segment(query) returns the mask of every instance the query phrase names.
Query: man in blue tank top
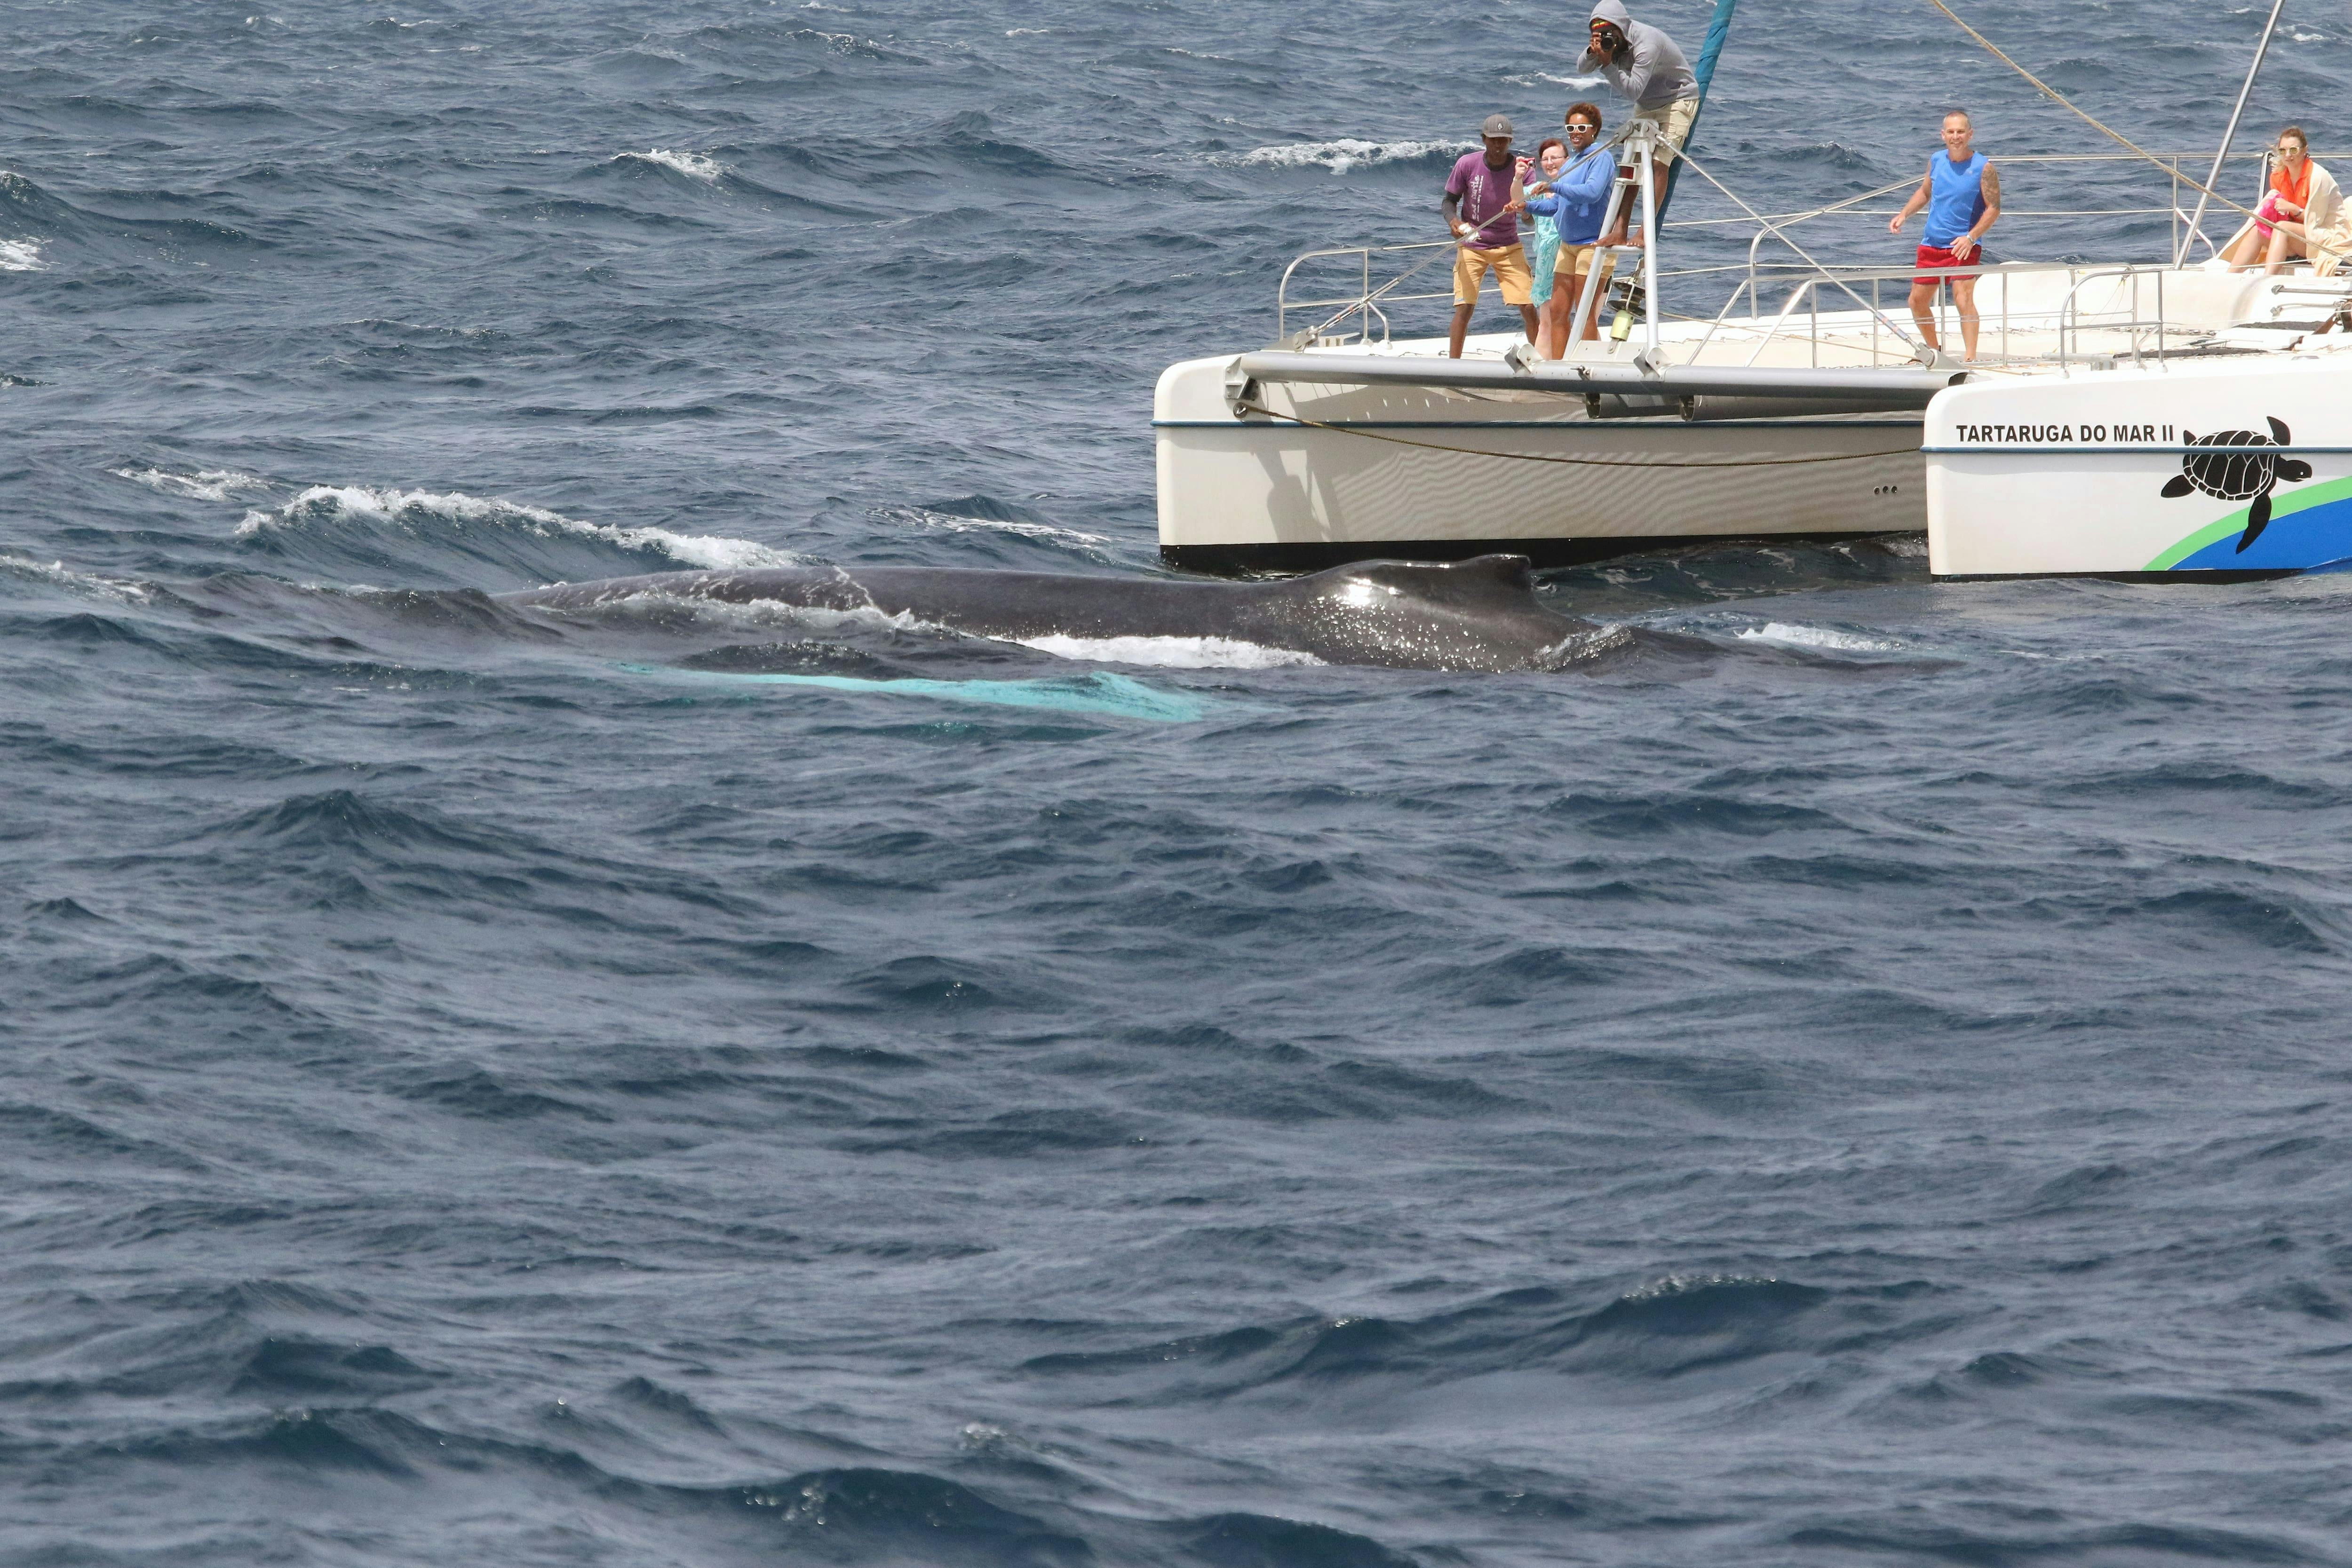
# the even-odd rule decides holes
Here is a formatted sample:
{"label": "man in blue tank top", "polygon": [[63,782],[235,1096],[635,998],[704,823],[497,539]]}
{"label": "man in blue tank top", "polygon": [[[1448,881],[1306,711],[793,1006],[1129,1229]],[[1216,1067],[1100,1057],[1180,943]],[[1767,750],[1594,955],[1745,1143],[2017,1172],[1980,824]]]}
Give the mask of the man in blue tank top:
{"label": "man in blue tank top", "polygon": [[[1908,218],[1924,207],[1928,210],[1923,244],[1917,247],[1916,266],[1947,268],[1984,265],[1980,241],[2000,215],[1999,176],[1987,158],[1973,147],[1973,121],[1964,110],[1946,115],[1942,129],[1943,151],[1932,156],[1922,184],[1889,225],[1889,233],[1899,234]],[[1977,359],[1980,319],[1975,304],[1976,276],[1916,275],[1909,298],[1910,308],[1926,345],[1941,348],[1932,313],[1938,289],[1948,281],[1960,322],[1967,361]]]}

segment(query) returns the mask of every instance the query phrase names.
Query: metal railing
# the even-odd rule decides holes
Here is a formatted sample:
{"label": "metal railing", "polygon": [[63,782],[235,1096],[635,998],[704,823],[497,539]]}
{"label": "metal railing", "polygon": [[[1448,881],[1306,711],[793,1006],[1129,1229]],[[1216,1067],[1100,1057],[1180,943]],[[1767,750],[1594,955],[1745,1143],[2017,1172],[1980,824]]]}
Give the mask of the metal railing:
{"label": "metal railing", "polygon": [[[1455,241],[1444,240],[1377,246],[1347,246],[1307,252],[1295,258],[1285,270],[1277,288],[1277,339],[1287,342],[1291,338],[1290,313],[1337,308],[1335,312],[1305,330],[1304,343],[1371,342],[1373,321],[1378,320],[1381,344],[1391,341],[1388,306],[1442,298],[1451,300],[1453,294],[1450,267],[1444,289],[1419,293],[1398,293],[1393,290],[1434,261],[1452,259],[1450,254],[1430,256],[1375,289],[1371,286],[1373,257],[1417,252],[1453,252],[1458,247]],[[1289,297],[1294,276],[1303,265],[1337,256],[1358,257],[1361,266],[1361,284],[1356,295],[1296,300]],[[1360,323],[1354,331],[1333,331],[1353,315]]]}
{"label": "metal railing", "polygon": [[[1768,320],[1759,301],[1766,277],[1752,271],[1688,351],[1685,362],[1696,361],[1727,329],[1757,334],[1745,363],[1753,367],[1774,343],[1794,338],[1807,344],[1809,367],[1820,369],[1823,349],[1866,355],[1871,362],[1913,361],[1920,343],[1900,329],[1893,311],[1907,312],[1913,285],[1919,279],[1977,280],[1980,365],[2106,363],[2127,358],[2137,363],[2163,352],[2168,337],[2209,330],[2175,325],[2167,319],[2162,265],[2103,267],[2047,263],[1945,268],[1895,267],[1785,267],[1770,281],[1790,283],[1789,298]],[[1937,338],[1949,349],[1953,340],[1957,306],[1939,286],[1934,307]],[[2024,278],[2063,277],[2065,290],[2052,303],[2053,289],[2040,289],[2021,307],[2012,297],[2012,285]],[[2105,280],[2116,285],[2105,301],[2086,299],[2085,288]],[[1834,290],[1853,303],[1822,309],[1823,296]],[[2053,346],[2028,351],[2019,339],[2045,338]],[[1885,285],[1900,284],[1902,296],[1890,306]],[[1746,317],[1733,314],[1743,296],[1750,302]],[[1981,339],[1988,332],[1992,340],[1988,353]]]}
{"label": "metal railing", "polygon": [[[2170,186],[2166,204],[2161,206],[2035,209],[2004,205],[2002,222],[2168,216],[2171,231],[2168,256],[2179,255],[2190,217],[2182,192],[2198,190],[2198,177],[2182,170],[2184,161],[2211,162],[2210,153],[2158,152]],[[1826,206],[1765,215],[1768,223],[1781,227],[1833,217],[1882,221],[1893,215],[1896,207],[1863,207],[1860,204],[1916,188],[1917,177],[1909,176]],[[1991,161],[2001,168],[2098,164],[2147,167],[2144,159],[2126,152],[2005,155]],[[2231,154],[2228,164],[2257,164],[2253,189],[2242,193],[2247,205],[2257,206],[2268,185],[2271,154],[2266,151]],[[1672,228],[1704,229],[1752,224],[1754,220],[1743,214],[1692,219],[1675,217]],[[2352,159],[2352,153],[2312,153],[2316,162]],[[2197,233],[2210,256],[2220,248],[2209,236]],[[2221,208],[2221,215],[2239,216]]]}
{"label": "metal railing", "polygon": [[[1780,335],[1800,316],[1817,329],[1824,288],[1844,293],[1873,321],[1869,351],[1874,360],[1900,341],[1905,360],[1917,351],[1904,332],[1890,329],[1883,285],[1920,277],[1976,277],[1998,282],[2000,333],[2000,359],[2011,359],[2012,312],[2008,308],[2010,277],[2032,272],[2069,271],[2077,274],[2063,305],[2043,329],[2057,332],[2056,351],[2029,356],[2039,362],[2111,357],[2082,347],[2084,333],[2125,333],[2124,352],[2137,360],[2167,336],[2160,275],[2167,264],[2008,264],[1944,270],[1906,267],[1794,267],[1760,258],[1764,243],[1802,224],[1864,217],[1883,224],[1896,209],[1862,204],[1916,185],[1910,177],[1832,204],[1794,213],[1668,219],[1664,245],[1675,232],[1748,225],[1755,227],[1746,263],[1659,271],[1660,283],[1734,275],[1731,296],[1714,318],[1702,348],[1729,320],[1732,308],[1744,295],[1751,319],[1763,317],[1760,289],[1788,281],[1796,285],[1766,339]],[[1340,246],[1304,253],[1286,266],[1277,288],[1277,339],[1293,346],[1391,343],[1394,308],[1452,298],[1450,267],[1439,275],[1441,287],[1414,288],[1408,286],[1434,264],[1450,261],[1456,241]],[[2171,183],[2165,206],[2084,209],[2004,208],[2004,225],[2016,221],[2168,216],[2173,233],[2168,256],[2179,254],[2189,220],[2181,193],[2197,189],[2197,176],[2185,169],[2211,162],[2210,152],[2158,152]],[[2084,322],[2080,302],[2083,287],[2096,278],[2118,279],[2131,294],[2126,320]],[[2005,155],[1993,161],[2002,168],[2147,163],[2128,152]],[[1354,277],[1310,296],[1293,292],[1307,286],[1300,272],[1336,259]],[[2268,185],[2269,152],[2232,153],[2227,163],[2257,165],[2257,196]],[[2155,315],[2142,315],[2141,294],[2153,288]],[[1948,289],[1937,289],[1937,312],[1945,316]],[[2219,254],[2216,242],[2198,233],[2209,253]],[[2352,154],[2313,153],[2321,162]],[[1309,323],[1295,330],[1294,316]]]}
{"label": "metal railing", "polygon": [[[2085,330],[2125,335],[2125,351],[2136,365],[2142,363],[2150,350],[2161,356],[2169,328],[2165,307],[2165,277],[2169,268],[2125,267],[2099,269],[2080,274],[2073,279],[2056,323],[2057,346],[2054,357],[2061,364],[2073,364],[2095,356],[2116,360],[2126,356],[2109,351],[2103,356],[2082,348]],[[2084,287],[2112,277],[2128,286],[2129,301],[2121,319],[2105,320],[2086,329],[2082,319],[2082,297]],[[2156,310],[2153,318],[2143,315],[2142,297],[2152,288]]]}

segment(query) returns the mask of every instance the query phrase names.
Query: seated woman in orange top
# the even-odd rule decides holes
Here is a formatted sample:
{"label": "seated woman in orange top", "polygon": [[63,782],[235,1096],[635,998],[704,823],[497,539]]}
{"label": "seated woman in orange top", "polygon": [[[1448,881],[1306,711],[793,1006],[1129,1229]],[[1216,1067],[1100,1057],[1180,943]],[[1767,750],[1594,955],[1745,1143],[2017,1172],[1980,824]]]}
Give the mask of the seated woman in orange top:
{"label": "seated woman in orange top", "polygon": [[2334,177],[2307,155],[2307,139],[2299,126],[2290,126],[2280,131],[2276,146],[2276,160],[2269,189],[2254,216],[2222,248],[2232,270],[2242,270],[2263,263],[2267,275],[2279,273],[2288,260],[2308,256],[2308,230],[2332,225],[2342,200]]}

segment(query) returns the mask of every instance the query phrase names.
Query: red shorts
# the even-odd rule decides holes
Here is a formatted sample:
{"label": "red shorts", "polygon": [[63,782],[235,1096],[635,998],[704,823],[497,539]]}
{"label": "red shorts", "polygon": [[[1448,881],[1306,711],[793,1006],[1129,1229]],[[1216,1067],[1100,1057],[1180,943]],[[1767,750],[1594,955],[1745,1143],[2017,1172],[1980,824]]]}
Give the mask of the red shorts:
{"label": "red shorts", "polygon": [[[1980,266],[1986,260],[1980,246],[1971,253],[1971,259],[1964,264],[1948,247],[1922,244],[1917,246],[1915,265],[1925,267],[1953,267]],[[1948,282],[1961,281],[1965,278],[1926,277],[1915,277],[1914,285],[1932,287]],[[1970,273],[1966,277],[1971,278],[1976,275]]]}

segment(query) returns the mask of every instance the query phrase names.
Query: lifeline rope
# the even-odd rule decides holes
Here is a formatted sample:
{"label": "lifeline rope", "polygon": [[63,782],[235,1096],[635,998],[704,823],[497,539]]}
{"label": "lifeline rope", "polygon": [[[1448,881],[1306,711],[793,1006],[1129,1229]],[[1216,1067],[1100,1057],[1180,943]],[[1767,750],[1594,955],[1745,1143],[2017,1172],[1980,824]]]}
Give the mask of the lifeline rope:
{"label": "lifeline rope", "polygon": [[1912,454],[1920,450],[1916,444],[1887,451],[1801,457],[1707,462],[1588,459],[1527,454],[1491,452],[1420,441],[1355,427],[1333,424],[1298,415],[1284,413],[1245,401],[1234,405],[1243,410],[1305,426],[1449,454],[1590,467],[1696,469],[1792,465],[1863,460]]}
{"label": "lifeline rope", "polygon": [[2037,89],[2131,152],[2173,175],[2176,179],[2212,199],[2253,219],[2260,214],[2212,190],[2104,124],[2014,60],[1952,10],[1943,0],[1926,0],[1990,53],[2021,76]]}

